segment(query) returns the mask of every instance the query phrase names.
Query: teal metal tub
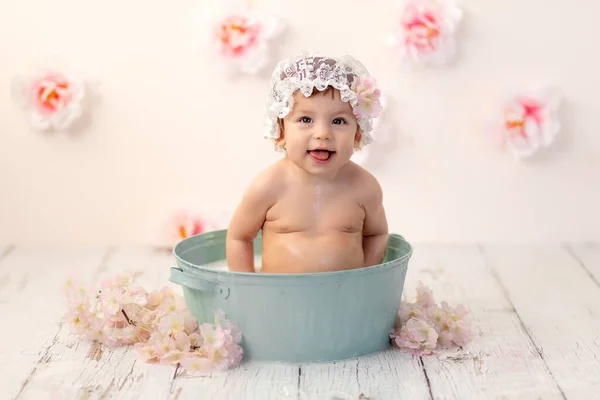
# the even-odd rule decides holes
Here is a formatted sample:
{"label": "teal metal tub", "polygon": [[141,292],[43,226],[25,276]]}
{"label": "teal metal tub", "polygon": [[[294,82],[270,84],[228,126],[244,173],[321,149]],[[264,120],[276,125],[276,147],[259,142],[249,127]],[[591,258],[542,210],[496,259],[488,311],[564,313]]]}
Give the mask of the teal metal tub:
{"label": "teal metal tub", "polygon": [[[390,234],[385,258],[382,264],[360,269],[334,272],[295,274],[245,273],[212,268],[208,264],[225,260],[226,229],[200,234],[183,240],[176,245],[173,252],[178,266],[171,268],[170,280],[182,286],[187,307],[200,323],[214,321],[214,310],[222,309],[227,318],[239,327],[243,336],[242,345],[245,359],[294,363],[327,362],[345,359],[379,351],[390,346],[390,338],[401,299],[408,263],[412,253],[412,246],[400,235]],[[254,241],[254,254],[261,255],[261,234]]]}

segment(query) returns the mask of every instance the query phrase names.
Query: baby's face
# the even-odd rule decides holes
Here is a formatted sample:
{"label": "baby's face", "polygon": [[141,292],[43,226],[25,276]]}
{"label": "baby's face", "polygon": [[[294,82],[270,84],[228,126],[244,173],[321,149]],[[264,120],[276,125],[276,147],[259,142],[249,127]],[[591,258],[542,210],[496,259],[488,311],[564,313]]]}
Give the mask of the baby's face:
{"label": "baby's face", "polygon": [[321,92],[315,89],[314,94],[308,98],[298,91],[294,93],[294,108],[284,119],[280,146],[285,146],[287,155],[294,163],[312,174],[325,174],[334,173],[350,160],[354,148],[359,146],[361,136],[359,132],[358,125],[350,104],[341,100],[339,91],[334,89]]}

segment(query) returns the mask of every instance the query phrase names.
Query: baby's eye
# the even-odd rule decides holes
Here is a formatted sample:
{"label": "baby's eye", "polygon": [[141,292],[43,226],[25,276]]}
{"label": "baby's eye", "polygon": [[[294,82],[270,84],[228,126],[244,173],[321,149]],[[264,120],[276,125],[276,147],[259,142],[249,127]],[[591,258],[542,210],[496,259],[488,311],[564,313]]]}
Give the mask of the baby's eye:
{"label": "baby's eye", "polygon": [[299,122],[305,123],[309,123],[313,120],[309,117],[301,117],[299,120]]}
{"label": "baby's eye", "polygon": [[342,118],[337,118],[333,120],[333,123],[337,125],[345,124],[347,122]]}

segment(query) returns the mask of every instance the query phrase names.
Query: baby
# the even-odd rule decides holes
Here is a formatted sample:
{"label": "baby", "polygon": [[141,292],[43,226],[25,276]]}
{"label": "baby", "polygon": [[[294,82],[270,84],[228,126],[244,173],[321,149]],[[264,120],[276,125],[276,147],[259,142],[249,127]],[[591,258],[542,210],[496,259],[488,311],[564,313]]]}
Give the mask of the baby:
{"label": "baby", "polygon": [[253,241],[262,228],[262,273],[303,273],[326,272],[360,268],[381,263],[386,251],[388,239],[388,225],[382,202],[382,190],[375,177],[350,160],[354,151],[371,142],[372,118],[377,117],[381,109],[379,99],[380,93],[363,65],[352,57],[334,58],[310,54],[279,61],[272,75],[270,87],[266,137],[273,140],[276,148],[285,152],[285,157],[259,173],[248,186],[238,207],[233,215],[227,232],[226,257],[229,270],[241,272],[255,272],[253,246]]}

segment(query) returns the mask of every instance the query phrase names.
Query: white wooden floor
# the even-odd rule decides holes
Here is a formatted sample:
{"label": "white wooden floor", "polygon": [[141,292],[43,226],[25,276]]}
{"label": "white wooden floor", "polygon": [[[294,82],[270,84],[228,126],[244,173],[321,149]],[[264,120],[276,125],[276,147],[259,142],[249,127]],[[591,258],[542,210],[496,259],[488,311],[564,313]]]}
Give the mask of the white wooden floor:
{"label": "white wooden floor", "polygon": [[144,268],[147,272],[141,281],[148,289],[168,285],[180,289],[167,280],[173,261],[170,254],[144,248],[121,248],[99,249],[5,246],[0,248],[0,397],[7,399],[318,399],[600,399],[600,244],[573,245],[503,246],[457,246],[417,245],[408,271],[405,293],[413,300],[418,280],[432,288],[437,301],[446,300],[452,304],[462,303],[471,311],[474,335],[472,343],[464,349],[447,353],[438,358],[408,356],[394,348],[376,355],[338,363],[300,366],[245,362],[237,369],[213,377],[187,378],[174,367],[146,364],[136,360],[135,352],[128,348],[111,349],[75,340],[62,320],[65,305],[61,286],[72,273],[92,283],[121,270]]}

